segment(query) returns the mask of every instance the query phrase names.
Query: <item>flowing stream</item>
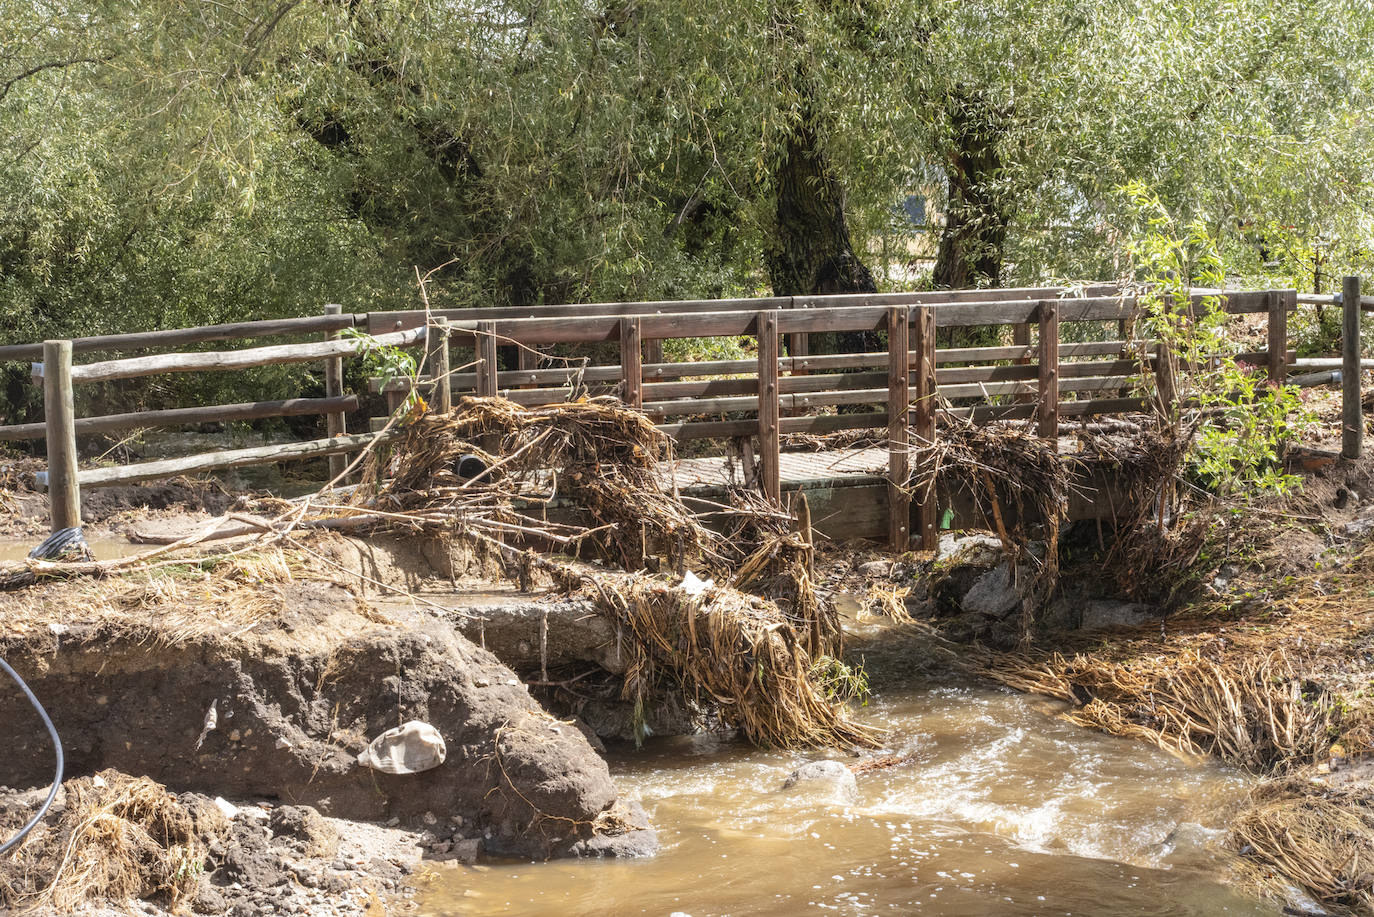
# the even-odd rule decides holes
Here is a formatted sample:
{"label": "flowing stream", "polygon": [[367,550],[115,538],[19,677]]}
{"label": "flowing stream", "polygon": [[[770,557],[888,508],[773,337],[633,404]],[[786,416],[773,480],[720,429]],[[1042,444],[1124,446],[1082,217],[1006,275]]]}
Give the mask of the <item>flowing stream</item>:
{"label": "flowing stream", "polygon": [[1053,702],[967,682],[925,679],[884,687],[860,716],[889,730],[887,752],[912,756],[908,763],[857,774],[858,798],[849,801],[829,786],[780,788],[790,771],[818,754],[754,750],[737,742],[706,736],[650,741],[643,750],[612,752],[610,762],[620,788],[648,808],[664,846],[656,858],[624,861],[493,862],[443,871],[421,900],[421,912],[436,917],[491,915],[786,915],[806,913],[972,915],[1003,914],[1157,915],[1278,914],[1278,908],[1251,899],[1226,885],[1226,856],[1220,845],[1227,810],[1242,800],[1251,779],[1217,764],[1190,765],[1144,744],[1089,732],[1056,717]]}

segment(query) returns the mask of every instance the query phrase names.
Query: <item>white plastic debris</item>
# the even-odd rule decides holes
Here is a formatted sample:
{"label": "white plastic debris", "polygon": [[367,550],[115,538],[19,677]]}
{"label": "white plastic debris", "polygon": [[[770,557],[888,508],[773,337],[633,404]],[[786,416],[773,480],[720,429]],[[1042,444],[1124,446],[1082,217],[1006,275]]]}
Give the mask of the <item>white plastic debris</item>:
{"label": "white plastic debris", "polygon": [[410,774],[419,773],[439,766],[446,759],[446,748],[443,738],[433,726],[420,721],[410,721],[399,727],[387,731],[376,737],[358,757],[359,764],[385,773],[398,774]]}
{"label": "white plastic debris", "polygon": [[70,629],[69,625],[57,622],[49,622],[48,627],[55,636],[61,636],[67,633]]}
{"label": "white plastic debris", "polygon": [[98,774],[93,776],[92,781],[93,788],[106,788],[108,785],[106,780]]}
{"label": "white plastic debris", "polygon": [[217,809],[223,814],[225,818],[231,821],[235,819],[239,813],[239,808],[222,797],[215,797],[213,802]]}
{"label": "white plastic debris", "polygon": [[196,748],[200,749],[209,733],[217,728],[218,721],[217,698],[211,701],[211,703],[204,718],[202,730],[196,743]]}
{"label": "white plastic debris", "polygon": [[689,597],[695,597],[710,589],[714,588],[715,584],[713,579],[702,580],[690,570],[686,572],[680,587]]}

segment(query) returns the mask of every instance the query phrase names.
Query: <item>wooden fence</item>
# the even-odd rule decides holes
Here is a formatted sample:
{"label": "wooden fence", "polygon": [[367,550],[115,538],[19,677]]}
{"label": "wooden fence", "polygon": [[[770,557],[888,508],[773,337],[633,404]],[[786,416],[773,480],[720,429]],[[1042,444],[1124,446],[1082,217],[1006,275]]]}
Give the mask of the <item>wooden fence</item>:
{"label": "wooden fence", "polygon": [[[1147,409],[1151,400],[1172,401],[1174,391],[1160,344],[1132,334],[1140,308],[1136,298],[1105,284],[1076,289],[1040,288],[575,305],[345,314],[336,306],[319,316],[0,347],[0,359],[43,358],[34,368],[45,389],[45,423],[0,427],[0,439],[47,438],[53,528],[79,524],[78,487],[149,480],[183,473],[328,455],[337,475],[345,453],[364,447],[370,436],[346,434],[343,416],[358,407],[357,396],[342,392],[342,360],[360,350],[360,341],[338,336],[346,328],[365,329],[379,345],[425,348],[424,376],[373,383],[393,410],[413,385],[422,385],[440,410],[463,394],[502,395],[524,405],[556,403],[586,393],[613,392],[654,419],[662,430],[681,440],[758,437],[758,483],[769,498],[780,499],[779,458],[783,434],[885,428],[889,455],[889,537],[896,547],[910,543],[912,515],[905,489],[912,444],[934,439],[936,400],[952,405],[949,413],[975,420],[1033,418],[1042,436],[1056,435],[1060,419]],[[323,360],[327,384],[326,397],[74,418],[72,385],[170,372],[220,371]],[[125,466],[77,471],[75,437],[82,433],[301,414],[325,414],[329,436],[321,440],[225,451]],[[1283,381],[1291,365],[1286,319],[1301,298],[1291,289],[1222,293],[1228,313],[1265,315],[1268,346],[1240,358],[1266,367],[1270,379]],[[1358,313],[1374,308],[1354,283],[1344,290],[1348,333],[1346,384],[1348,455],[1360,449]],[[204,342],[301,334],[328,335],[325,340],[235,350],[144,355],[73,365],[72,353],[140,350]],[[661,345],[666,339],[752,336],[756,352],[752,359],[666,362]],[[809,335],[836,332],[883,333],[888,347],[880,352],[811,355]],[[1012,345],[938,347],[939,329],[1010,325]],[[540,352],[540,348],[587,344],[618,346],[618,361],[597,366]],[[927,549],[935,538],[934,506],[917,507],[915,534]],[[1074,340],[1097,335],[1065,332],[1081,322],[1107,329],[1108,340]],[[514,345],[519,355],[509,370],[498,367],[498,347]],[[450,374],[450,344],[458,349],[460,371]],[[1193,303],[1217,291],[1194,291]]]}

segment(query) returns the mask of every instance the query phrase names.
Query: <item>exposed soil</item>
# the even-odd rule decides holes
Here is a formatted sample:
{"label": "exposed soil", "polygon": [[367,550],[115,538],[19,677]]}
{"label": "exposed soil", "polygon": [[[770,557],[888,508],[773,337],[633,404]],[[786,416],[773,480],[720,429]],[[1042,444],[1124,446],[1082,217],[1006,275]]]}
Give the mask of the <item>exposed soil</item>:
{"label": "exposed soil", "polygon": [[[481,853],[538,858],[566,855],[639,855],[657,846],[642,811],[621,805],[605,764],[575,725],[544,713],[512,671],[433,614],[394,604],[380,609],[289,555],[271,554],[206,562],[198,569],[143,573],[120,579],[40,586],[0,597],[0,612],[8,625],[0,649],[50,710],[68,753],[68,777],[112,770],[146,776],[176,792],[256,801],[274,815],[300,805],[351,823],[390,824],[411,834],[394,836],[430,858]],[[361,870],[379,891],[411,869],[421,853],[383,868],[374,859],[341,869],[331,856],[305,880],[277,861],[280,831],[268,836],[249,814],[249,833],[233,835],[242,853],[226,854],[213,873],[254,892],[247,903],[273,913],[281,875],[307,887],[335,888]],[[23,699],[11,691],[0,698],[0,720],[10,738],[6,756],[0,756],[0,785],[37,787],[50,778],[53,751]],[[357,757],[379,733],[412,719],[432,724],[445,739],[448,755],[440,767],[399,776],[364,768]]]}

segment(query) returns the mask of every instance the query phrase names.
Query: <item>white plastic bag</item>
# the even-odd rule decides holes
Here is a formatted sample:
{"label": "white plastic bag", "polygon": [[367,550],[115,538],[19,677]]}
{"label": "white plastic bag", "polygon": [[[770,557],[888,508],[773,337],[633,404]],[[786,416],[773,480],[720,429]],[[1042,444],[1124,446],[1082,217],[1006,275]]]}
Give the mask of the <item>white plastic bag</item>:
{"label": "white plastic bag", "polygon": [[383,772],[393,774],[414,774],[438,767],[446,759],[446,748],[443,738],[433,726],[420,721],[411,721],[378,735],[358,757],[359,764]]}

